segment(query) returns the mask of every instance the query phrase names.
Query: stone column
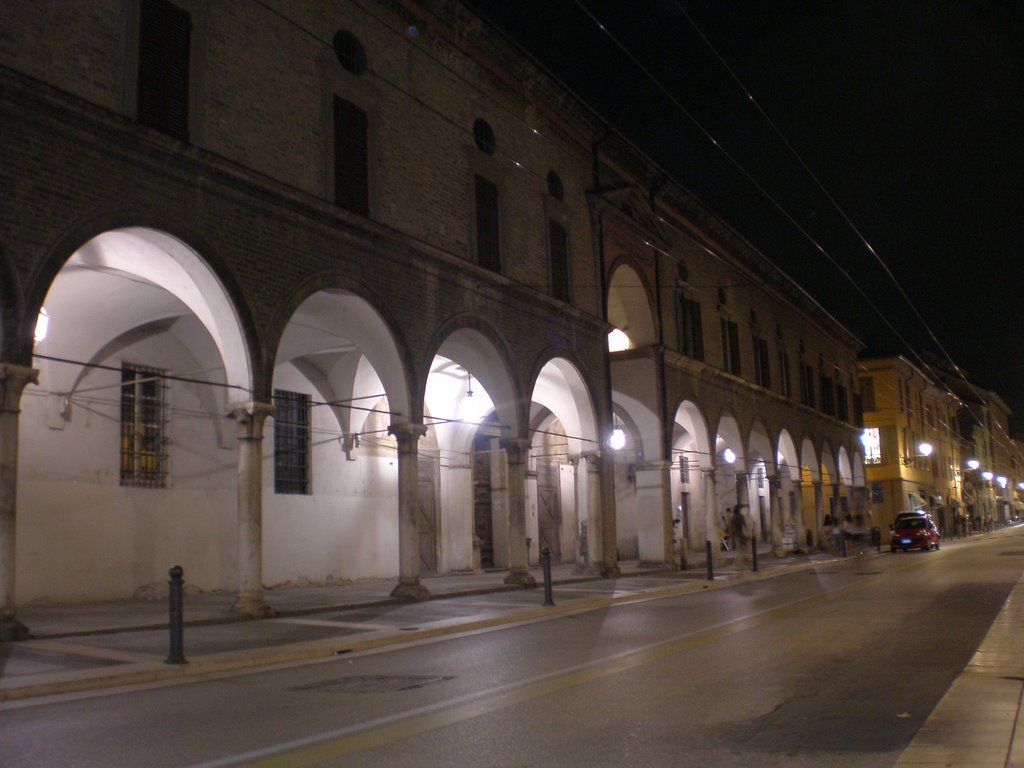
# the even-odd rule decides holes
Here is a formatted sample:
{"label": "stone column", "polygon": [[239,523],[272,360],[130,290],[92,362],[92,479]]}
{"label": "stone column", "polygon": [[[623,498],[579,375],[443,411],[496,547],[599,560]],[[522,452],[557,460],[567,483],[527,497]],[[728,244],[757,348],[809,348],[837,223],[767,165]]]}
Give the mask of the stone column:
{"label": "stone column", "polygon": [[273,615],[273,610],[264,599],[262,577],[262,452],[263,430],[266,418],[274,414],[274,406],[266,403],[248,402],[229,405],[229,415],[236,421],[238,444],[237,496],[238,593],[233,609],[236,613],[254,617],[265,617]]}
{"label": "stone column", "polygon": [[[791,492],[792,494],[792,508],[791,512],[793,516],[801,544],[805,543],[806,535],[806,527],[803,515],[803,493],[801,480],[792,480]],[[817,540],[818,535],[814,535],[812,541]]]}
{"label": "stone column", "polygon": [[720,564],[722,560],[718,530],[718,509],[716,475],[713,469],[700,470],[704,481],[705,524],[706,530],[706,541],[711,543],[711,551],[714,564]]}
{"label": "stone column", "polygon": [[38,370],[3,362],[0,366],[0,641],[20,640],[29,637],[28,629],[15,617],[16,499],[18,459],[20,399],[25,385],[38,383]]}
{"label": "stone column", "polygon": [[617,538],[616,502],[614,475],[614,457],[596,450],[588,459],[597,469],[598,492],[593,499],[597,502],[597,507],[594,511],[595,530],[600,536],[600,550],[597,554],[599,558],[601,575],[605,577],[614,577],[619,575]]}
{"label": "stone column", "polygon": [[833,505],[836,511],[836,515],[845,520],[845,516],[842,512],[841,503],[840,483],[835,481],[832,485]]}
{"label": "stone column", "polygon": [[[750,538],[756,540],[761,533],[760,528],[760,520],[755,515],[750,503],[750,477],[748,473],[738,471],[735,475],[736,491],[736,503],[747,524],[747,531]],[[727,517],[726,523],[731,526],[731,521]]]}
{"label": "stone column", "polygon": [[777,557],[782,557],[785,553],[783,537],[783,523],[779,500],[779,479],[777,475],[772,475],[767,478],[767,483],[769,498],[769,514],[771,519],[773,554]]}
{"label": "stone column", "polygon": [[508,475],[508,499],[507,522],[510,571],[504,583],[532,587],[536,586],[535,578],[528,571],[528,553],[526,541],[526,469],[530,444],[529,440],[512,438],[500,441],[507,457]]}
{"label": "stone column", "polygon": [[418,520],[418,441],[426,432],[426,427],[421,424],[405,423],[388,427],[388,434],[396,438],[398,447],[399,582],[391,592],[391,596],[423,600],[430,598],[430,592],[419,582],[420,562]]}
{"label": "stone column", "polygon": [[672,541],[672,521],[670,463],[666,461],[645,463],[636,467],[636,481],[638,512],[638,536],[639,560],[642,567],[675,567],[675,559]]}
{"label": "stone column", "polygon": [[824,514],[823,493],[821,480],[813,480],[812,483],[814,494],[815,524],[816,537],[818,540],[819,548],[824,549],[828,548],[821,540],[823,526]]}

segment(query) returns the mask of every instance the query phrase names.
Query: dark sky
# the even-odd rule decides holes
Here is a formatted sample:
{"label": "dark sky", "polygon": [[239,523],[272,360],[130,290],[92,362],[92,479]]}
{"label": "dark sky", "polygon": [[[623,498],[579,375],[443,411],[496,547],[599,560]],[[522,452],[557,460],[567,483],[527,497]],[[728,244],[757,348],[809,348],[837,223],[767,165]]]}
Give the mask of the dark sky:
{"label": "dark sky", "polygon": [[[1024,266],[1024,3],[1017,0],[810,0],[801,3],[752,0],[474,0],[469,3],[515,38],[564,83],[734,226],[873,349],[905,352],[901,336],[915,352],[946,350],[955,362],[1008,401],[1018,416],[1024,415]],[[771,125],[747,99],[738,79],[771,121]],[[734,159],[714,148],[708,134]],[[611,35],[599,30],[592,16],[601,21]]]}

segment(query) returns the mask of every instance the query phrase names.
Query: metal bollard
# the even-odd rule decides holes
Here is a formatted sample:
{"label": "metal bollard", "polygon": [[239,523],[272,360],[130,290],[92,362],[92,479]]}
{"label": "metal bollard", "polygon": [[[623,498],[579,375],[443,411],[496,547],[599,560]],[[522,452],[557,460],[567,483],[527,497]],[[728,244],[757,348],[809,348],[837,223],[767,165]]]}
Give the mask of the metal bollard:
{"label": "metal bollard", "polygon": [[552,591],[551,566],[551,552],[549,547],[543,547],[541,551],[541,560],[544,584],[544,606],[554,606]]}
{"label": "metal bollard", "polygon": [[751,543],[752,555],[752,571],[757,572],[758,570],[758,553],[756,537],[751,535],[750,539]]}
{"label": "metal bollard", "polygon": [[175,564],[169,571],[169,653],[165,663],[170,664],[187,664],[183,651],[183,570],[181,566]]}
{"label": "metal bollard", "polygon": [[708,539],[706,542],[706,553],[707,561],[706,565],[707,575],[707,580],[713,581],[714,577],[713,570],[713,559],[712,542]]}

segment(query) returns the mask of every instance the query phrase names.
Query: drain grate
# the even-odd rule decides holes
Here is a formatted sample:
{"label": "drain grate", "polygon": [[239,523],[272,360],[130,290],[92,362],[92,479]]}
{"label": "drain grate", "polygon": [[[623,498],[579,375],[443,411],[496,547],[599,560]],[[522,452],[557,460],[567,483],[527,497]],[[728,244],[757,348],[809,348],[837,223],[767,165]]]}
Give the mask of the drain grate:
{"label": "drain grate", "polygon": [[341,678],[298,686],[291,690],[298,691],[321,691],[343,693],[389,693],[416,689],[455,678],[451,676],[433,676],[368,675]]}

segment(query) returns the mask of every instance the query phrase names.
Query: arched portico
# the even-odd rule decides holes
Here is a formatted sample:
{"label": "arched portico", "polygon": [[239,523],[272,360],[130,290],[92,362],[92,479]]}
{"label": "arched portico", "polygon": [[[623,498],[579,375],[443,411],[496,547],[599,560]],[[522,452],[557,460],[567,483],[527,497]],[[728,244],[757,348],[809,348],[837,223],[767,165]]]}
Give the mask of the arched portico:
{"label": "arched portico", "polygon": [[[78,600],[112,598],[163,591],[169,564],[184,564],[190,585],[203,589],[236,589],[249,610],[263,607],[260,547],[259,445],[265,404],[253,403],[253,374],[242,322],[223,278],[191,247],[168,233],[136,226],[101,232],[74,250],[48,285],[34,292],[40,303],[24,308],[33,320],[44,306],[49,316],[47,337],[36,342],[34,360],[40,384],[27,390],[22,405],[18,551],[34,553],[17,561],[18,599]],[[238,417],[237,441],[224,414]],[[52,537],[54,525],[75,535]],[[194,541],[208,542],[202,549],[188,545]]]}
{"label": "arched portico", "polygon": [[[618,518],[617,501],[609,491],[609,481],[614,461],[607,446],[603,446],[594,395],[575,362],[560,356],[546,357],[534,379],[531,401],[531,448],[543,446],[543,450],[535,450],[531,460],[534,480],[530,495],[532,513],[528,519],[530,539],[550,548],[554,538],[551,531],[560,531],[560,559],[564,562],[574,561],[583,569],[594,567],[603,572],[616,571],[614,538]],[[538,546],[530,558],[539,556],[540,550]]]}
{"label": "arched portico", "polygon": [[269,433],[273,440],[265,452],[266,566],[269,583],[276,584],[397,577],[403,594],[420,598],[418,537],[415,533],[419,481],[402,474],[418,469],[416,425],[404,355],[390,327],[375,305],[354,290],[330,287],[330,278],[321,278],[316,290],[300,292],[304,297],[289,316],[277,346],[273,380],[275,413]]}

